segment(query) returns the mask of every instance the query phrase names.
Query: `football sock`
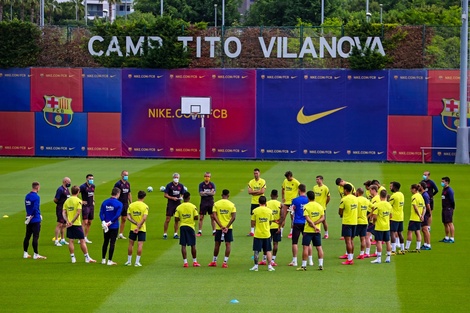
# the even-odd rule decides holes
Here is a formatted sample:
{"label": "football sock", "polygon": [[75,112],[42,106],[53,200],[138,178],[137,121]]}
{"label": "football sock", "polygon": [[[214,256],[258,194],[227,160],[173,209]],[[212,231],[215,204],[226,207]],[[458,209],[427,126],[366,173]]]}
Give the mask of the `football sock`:
{"label": "football sock", "polygon": [[319,264],[319,266],[323,266],[323,258],[319,259],[318,258]]}
{"label": "football sock", "polygon": [[307,261],[306,260],[302,260],[302,267],[306,267],[307,265]]}
{"label": "football sock", "polygon": [[213,256],[213,262],[217,262],[217,258],[219,258],[217,256]]}
{"label": "football sock", "polygon": [[137,255],[136,258],[136,263],[140,263],[140,258],[142,257]]}
{"label": "football sock", "polygon": [[224,257],[224,262],[227,263],[229,259],[229,257]]}
{"label": "football sock", "polygon": [[419,250],[421,246],[421,241],[417,241],[416,244],[416,250]]}
{"label": "football sock", "polygon": [[406,243],[406,249],[407,251],[410,247],[411,243],[412,242],[407,240]]}

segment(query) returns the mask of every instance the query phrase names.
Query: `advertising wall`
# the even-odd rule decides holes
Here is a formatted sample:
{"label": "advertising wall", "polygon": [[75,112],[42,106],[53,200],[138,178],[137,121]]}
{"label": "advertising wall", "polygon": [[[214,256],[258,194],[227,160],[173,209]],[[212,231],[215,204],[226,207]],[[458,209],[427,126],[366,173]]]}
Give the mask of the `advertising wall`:
{"label": "advertising wall", "polygon": [[0,155],[174,158],[200,158],[200,131],[202,116],[198,115],[196,120],[181,112],[181,97],[205,97],[210,99],[211,111],[204,118],[207,158],[305,160],[332,160],[421,162],[421,147],[436,147],[424,150],[426,162],[453,162],[455,157],[456,131],[460,121],[459,110],[459,71],[409,70],[355,71],[349,70],[281,69],[187,69],[170,70],[148,69],[102,69],[32,68],[0,70]]}

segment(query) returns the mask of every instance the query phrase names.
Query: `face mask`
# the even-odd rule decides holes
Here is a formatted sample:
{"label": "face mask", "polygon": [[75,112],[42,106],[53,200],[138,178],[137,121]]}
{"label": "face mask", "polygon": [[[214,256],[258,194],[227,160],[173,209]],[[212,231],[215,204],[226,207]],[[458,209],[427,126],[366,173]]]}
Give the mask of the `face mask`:
{"label": "face mask", "polygon": [[128,176],[126,174],[124,177],[123,175],[123,180],[126,181],[128,180]]}
{"label": "face mask", "polygon": [[94,183],[94,181],[95,180],[91,179],[89,180],[88,181],[88,182],[90,185]]}
{"label": "face mask", "polygon": [[445,187],[445,183],[443,182],[441,182],[441,186],[444,187]]}
{"label": "face mask", "polygon": [[67,183],[66,186],[68,188],[72,185],[69,183]]}
{"label": "face mask", "polygon": [[173,181],[174,183],[178,183],[179,182],[179,178],[174,178]]}
{"label": "face mask", "polygon": [[423,180],[426,180],[428,178],[426,177],[428,176],[424,175],[422,176]]}

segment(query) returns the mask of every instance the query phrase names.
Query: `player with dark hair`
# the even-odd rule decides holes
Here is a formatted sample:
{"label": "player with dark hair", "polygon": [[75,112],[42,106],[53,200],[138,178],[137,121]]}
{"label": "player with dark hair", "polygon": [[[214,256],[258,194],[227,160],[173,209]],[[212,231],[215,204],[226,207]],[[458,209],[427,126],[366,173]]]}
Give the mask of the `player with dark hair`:
{"label": "player with dark hair", "polygon": [[86,182],[80,186],[80,190],[82,202],[82,216],[85,239],[85,243],[93,243],[88,239],[88,235],[92,221],[94,218],[94,208],[95,204],[94,195],[95,191],[94,178],[93,174],[86,174]]}
{"label": "player with dark hair", "polygon": [[353,186],[349,184],[344,184],[344,196],[341,200],[339,207],[338,213],[342,220],[342,235],[344,238],[346,247],[347,255],[347,260],[341,263],[344,265],[354,265],[353,257],[354,259],[354,245],[353,240],[355,236],[356,232],[357,221],[358,201],[356,197],[352,194]]}
{"label": "player with dark hair", "polygon": [[190,203],[190,193],[186,191],[183,195],[183,203],[179,205],[176,209],[175,214],[175,224],[180,222],[180,238],[179,242],[181,246],[181,250],[183,259],[183,267],[187,268],[188,266],[186,246],[191,246],[191,252],[193,260],[193,267],[201,267],[197,260],[196,240],[195,227],[196,222],[198,219],[198,215],[197,208],[194,204]]}
{"label": "player with dark hair", "polygon": [[403,233],[404,209],[404,196],[402,192],[400,192],[401,184],[394,181],[390,183],[390,189],[392,193],[389,199],[389,202],[392,206],[392,215],[390,219],[390,228],[392,244],[392,255],[396,254],[396,248],[400,247],[398,254],[404,254],[405,247]]}
{"label": "player with dark hair", "polygon": [[390,203],[386,201],[387,197],[387,190],[380,190],[380,200],[376,205],[372,215],[372,219],[375,224],[375,233],[377,244],[376,243],[377,251],[377,258],[370,262],[374,264],[381,264],[382,246],[384,242],[386,244],[387,252],[385,263],[390,263],[391,252],[390,235],[390,217],[392,214],[392,207]]}
{"label": "player with dark hair", "polygon": [[315,201],[322,205],[324,209],[324,219],[322,223],[325,231],[323,238],[328,240],[328,230],[327,219],[326,221],[327,216],[326,212],[327,206],[330,200],[330,192],[328,187],[324,184],[323,183],[323,176],[319,175],[317,176],[316,177],[316,182],[317,184],[313,187],[313,191],[315,194]]}
{"label": "player with dark hair", "polygon": [[421,194],[423,198],[424,202],[424,215],[423,220],[421,224],[421,228],[423,235],[423,240],[424,242],[422,246],[421,245],[421,250],[431,250],[431,243],[430,224],[429,222],[432,217],[432,214],[430,204],[430,198],[429,193],[425,190],[427,190],[427,186],[425,181],[421,181],[418,186],[419,186],[419,191]]}
{"label": "player with dark hair", "polygon": [[[281,209],[282,205],[280,201],[278,201],[278,190],[274,189],[271,192],[270,197],[271,199],[267,201],[266,206],[272,211],[273,217],[273,221],[271,224],[270,233],[271,231],[271,239],[273,244],[272,257],[271,266],[278,266],[275,262],[277,254],[279,243],[282,239],[281,232],[284,225],[280,223],[281,217]],[[267,259],[266,255],[263,255],[263,261],[259,262],[259,266],[260,265],[266,264],[266,259]]]}
{"label": "player with dark hair", "polygon": [[[356,192],[356,196],[358,201],[357,224],[356,229],[356,236],[360,237],[360,242],[361,248],[360,253],[357,259],[370,258],[369,253],[365,254],[368,223],[368,214],[371,209],[371,204],[369,200],[364,195],[364,188],[358,188]],[[370,241],[369,243],[369,251],[370,249]],[[347,258],[347,252],[346,255]]]}
{"label": "player with dark hair", "polygon": [[[432,211],[434,208],[434,201],[433,199],[435,195],[439,192],[439,190],[436,184],[433,180],[430,179],[430,171],[424,171],[422,178],[423,180],[426,184],[426,191],[427,191],[430,198],[430,206]],[[431,224],[432,218],[430,222],[429,223],[429,227]]]}
{"label": "player with dark hair", "polygon": [[338,191],[341,199],[342,198],[345,196],[344,190],[344,186],[347,184],[349,184],[352,188],[350,194],[354,195],[356,192],[356,188],[355,190],[354,185],[346,181],[345,181],[341,178],[337,178],[335,182],[338,187]]}
{"label": "player with dark hair", "polygon": [[324,219],[324,209],[322,205],[315,201],[315,193],[312,191],[308,191],[307,196],[309,203],[305,204],[303,213],[306,219],[302,241],[303,250],[302,257],[302,264],[300,268],[297,268],[298,271],[307,271],[307,259],[309,251],[310,243],[316,248],[318,257],[319,265],[318,269],[323,271],[323,259],[324,255],[323,250],[321,244],[321,224]]}
{"label": "player with dark hair", "polygon": [[[207,214],[211,217],[214,204],[214,196],[216,192],[216,188],[215,184],[211,180],[211,172],[204,172],[204,181],[199,184],[199,193],[201,197],[199,216],[198,232],[196,236],[202,236],[202,228],[205,214]],[[215,221],[212,218],[210,220],[212,228],[212,234],[215,235],[216,229]]]}
{"label": "player with dark hair", "polygon": [[40,183],[36,181],[32,183],[32,189],[25,197],[26,221],[25,219],[26,228],[26,232],[23,244],[24,251],[23,258],[32,258],[28,253],[29,242],[32,235],[33,238],[32,245],[34,252],[33,259],[46,259],[46,257],[39,254],[38,249],[38,242],[40,233],[42,217],[40,210],[40,198],[38,194],[40,187]]}
{"label": "player with dark hair", "polygon": [[450,182],[450,178],[446,176],[442,178],[441,183],[442,188],[443,186],[442,195],[442,221],[444,225],[445,231],[445,235],[444,239],[440,240],[440,242],[449,243],[455,243],[454,234],[453,214],[455,207],[454,192],[452,188],[449,186]]}
{"label": "player with dark hair", "polygon": [[[255,168],[253,173],[254,177],[254,179],[250,180],[248,184],[248,194],[251,195],[251,201],[250,214],[252,214],[253,210],[259,206],[259,201],[258,201],[260,196],[264,196],[264,192],[266,191],[266,184],[265,180],[260,177],[260,170],[257,168]],[[250,232],[247,236],[254,236],[254,227],[251,227]]]}
{"label": "player with dark hair", "polygon": [[137,253],[135,265],[137,268],[142,266],[140,262],[141,257],[143,248],[143,245],[146,240],[146,221],[149,213],[149,209],[147,205],[144,201],[146,196],[146,191],[138,191],[138,200],[130,204],[127,213],[127,218],[131,224],[129,235],[128,260],[124,265],[128,266],[132,265],[133,248],[135,241],[138,241]]}
{"label": "player with dark hair", "polygon": [[77,197],[81,189],[77,186],[72,186],[71,191],[71,197],[67,199],[63,205],[63,217],[66,222],[67,232],[67,237],[69,240],[69,249],[72,263],[76,263],[76,258],[74,252],[74,240],[79,240],[80,245],[81,249],[84,254],[86,263],[95,263],[96,261],[89,256],[87,247],[84,239],[84,235],[81,218],[82,205],[81,200]]}
{"label": "player with dark hair", "polygon": [[53,202],[56,203],[56,209],[57,225],[55,229],[55,246],[59,246],[66,245],[65,236],[66,222],[63,216],[63,205],[70,196],[70,192],[68,188],[71,186],[71,181],[69,177],[64,177],[62,181],[62,185],[57,189]]}
{"label": "player with dark hair", "polygon": [[410,220],[408,226],[407,240],[406,242],[405,251],[409,251],[411,243],[413,231],[416,236],[416,249],[409,252],[420,252],[421,242],[421,232],[420,234],[421,227],[421,223],[424,218],[424,199],[418,191],[420,187],[416,184],[412,184],[410,189],[412,194],[411,203],[411,209]]}
{"label": "player with dark hair", "polygon": [[123,205],[118,199],[120,195],[120,189],[115,187],[111,191],[111,197],[105,200],[100,207],[100,211],[99,215],[102,222],[104,241],[102,247],[102,264],[106,264],[106,256],[109,244],[109,251],[107,265],[116,265],[117,263],[112,261],[116,242],[119,229],[119,218],[121,215]]}
{"label": "player with dark hair", "polygon": [[131,187],[128,180],[129,174],[127,170],[123,170],[121,173],[121,179],[115,183],[114,187],[119,188],[120,192],[119,200],[123,205],[121,216],[121,221],[118,239],[126,239],[123,234],[127,217],[127,211],[130,203],[132,203]]}
{"label": "player with dark hair", "polygon": [[225,243],[225,252],[224,261],[221,268],[228,268],[228,261],[231,251],[231,243],[233,239],[232,225],[236,218],[236,208],[234,204],[229,200],[229,190],[225,189],[222,192],[222,199],[215,202],[214,206],[212,211],[211,218],[216,226],[214,253],[213,254],[213,259],[208,266],[213,267],[217,267],[217,260],[221,243],[223,240]]}
{"label": "player with dark hair", "polygon": [[[291,205],[294,198],[298,196],[298,188],[300,184],[298,180],[293,177],[293,173],[290,171],[288,171],[284,173],[285,178],[282,184],[282,202],[283,210],[287,210]],[[293,227],[292,214],[291,216],[291,224],[290,231],[288,237],[288,238],[292,238]]]}
{"label": "player with dark hair", "polygon": [[254,209],[252,213],[251,220],[251,224],[255,231],[253,240],[254,262],[254,266],[249,270],[254,271],[258,271],[258,265],[259,253],[262,251],[267,255],[268,271],[273,271],[275,270],[271,264],[272,260],[272,252],[270,226],[273,220],[273,216],[272,212],[266,205],[267,200],[265,196],[260,196],[258,200],[259,200],[259,207]]}

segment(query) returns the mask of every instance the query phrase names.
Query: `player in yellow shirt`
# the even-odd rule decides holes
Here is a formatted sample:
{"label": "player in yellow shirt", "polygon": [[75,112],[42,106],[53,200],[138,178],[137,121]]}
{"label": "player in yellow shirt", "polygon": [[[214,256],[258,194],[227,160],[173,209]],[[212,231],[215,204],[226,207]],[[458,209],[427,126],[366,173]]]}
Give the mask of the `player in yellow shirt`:
{"label": "player in yellow shirt", "polygon": [[381,262],[382,246],[384,242],[386,243],[387,255],[385,261],[386,263],[390,263],[391,250],[390,237],[390,218],[392,215],[392,207],[390,203],[386,201],[387,197],[387,190],[380,190],[380,200],[377,204],[373,212],[372,219],[375,223],[375,233],[377,244],[377,259],[370,262],[376,264],[380,264]]}
{"label": "player in yellow shirt", "polygon": [[369,190],[371,198],[371,206],[369,211],[368,212],[368,218],[369,222],[367,231],[366,242],[366,254],[371,256],[369,257],[375,257],[377,256],[376,252],[372,254],[370,254],[370,249],[371,245],[376,245],[376,240],[373,240],[372,237],[375,233],[375,224],[371,222],[372,218],[373,211],[375,208],[377,203],[380,202],[380,197],[378,189],[379,187],[373,184],[369,186]]}
{"label": "player in yellow shirt", "polygon": [[267,256],[268,267],[268,271],[275,271],[271,263],[272,259],[272,251],[270,226],[273,220],[272,210],[267,207],[266,204],[267,200],[265,196],[259,196],[259,207],[253,210],[253,213],[251,217],[251,225],[255,230],[253,241],[254,261],[254,266],[249,270],[254,271],[258,271],[258,264],[259,254],[262,250]]}
{"label": "player in yellow shirt", "polygon": [[182,255],[184,263],[183,267],[187,268],[188,266],[186,246],[191,246],[191,251],[193,259],[193,267],[200,267],[200,265],[197,261],[196,239],[195,228],[195,223],[198,219],[198,213],[197,208],[194,204],[190,203],[190,193],[186,191],[183,195],[183,203],[179,205],[176,209],[175,214],[175,223],[180,223],[180,242]]}
{"label": "player in yellow shirt", "polygon": [[132,263],[133,248],[135,241],[138,241],[137,253],[135,266],[138,267],[142,266],[140,262],[144,242],[146,241],[146,220],[149,212],[149,208],[144,202],[146,196],[146,192],[142,191],[138,191],[138,201],[132,202],[129,206],[127,212],[127,219],[131,224],[129,235],[128,256],[128,261],[124,264],[129,267]]}
{"label": "player in yellow shirt", "polygon": [[[286,212],[292,204],[292,200],[298,196],[298,188],[300,184],[298,180],[293,177],[293,173],[290,171],[288,171],[284,174],[285,178],[282,185],[282,209],[285,213]],[[288,238],[292,238],[293,227],[292,222],[292,215],[290,215],[291,217],[291,223],[290,232],[288,236]]]}
{"label": "player in yellow shirt", "polygon": [[[364,188],[358,188],[356,192],[356,196],[358,200],[358,212],[357,217],[356,236],[360,237],[361,248],[360,253],[357,259],[369,258],[369,254],[365,253],[367,233],[368,223],[368,213],[371,209],[371,204],[369,200],[364,195]],[[369,250],[370,248],[370,240],[369,242]]]}
{"label": "player in yellow shirt", "polygon": [[324,228],[324,234],[323,239],[328,239],[328,226],[326,218],[326,212],[327,206],[330,200],[330,193],[329,188],[325,185],[323,183],[323,176],[319,175],[317,176],[316,177],[316,183],[318,184],[313,187],[313,191],[315,194],[315,201],[319,203],[324,209],[324,219],[322,223]]}
{"label": "player in yellow shirt", "polygon": [[344,186],[347,184],[349,184],[352,188],[351,194],[353,195],[356,193],[356,189],[355,189],[354,185],[346,181],[345,181],[341,178],[337,178],[335,182],[338,187],[338,191],[341,199],[342,198],[345,196],[344,190]]}
{"label": "player in yellow shirt", "polygon": [[[254,179],[250,180],[248,184],[248,193],[252,196],[251,199],[251,203],[250,214],[253,214],[253,210],[259,206],[259,198],[260,196],[264,196],[264,192],[266,191],[266,184],[265,180],[260,177],[260,170],[256,167],[254,170]],[[254,229],[252,226],[248,235],[249,236],[254,236]]]}
{"label": "player in yellow shirt", "polygon": [[421,244],[421,223],[424,219],[424,211],[425,205],[424,200],[422,196],[419,192],[419,187],[416,183],[411,186],[411,191],[412,195],[411,200],[411,209],[410,220],[408,226],[407,240],[406,242],[405,251],[409,251],[410,246],[411,244],[413,231],[416,236],[416,249],[409,252],[420,252]]}
{"label": "player in yellow shirt", "polygon": [[[267,201],[266,206],[272,211],[273,217],[273,221],[271,224],[270,233],[271,231],[271,238],[273,245],[272,257],[271,266],[277,266],[275,261],[277,254],[279,243],[282,240],[281,231],[285,223],[281,222],[281,209],[282,205],[280,201],[278,201],[278,190],[274,189],[270,193],[271,200]],[[266,265],[266,259],[267,259],[266,255],[263,255],[263,260],[258,263],[260,265]]]}
{"label": "player in yellow shirt", "polygon": [[82,203],[78,196],[80,189],[78,186],[74,185],[71,189],[72,196],[67,199],[64,204],[62,213],[64,219],[66,223],[67,233],[67,238],[69,238],[69,250],[71,258],[71,263],[76,263],[76,258],[74,254],[74,240],[79,239],[81,249],[84,254],[86,263],[95,263],[96,261],[89,256],[86,244],[83,230],[81,220]]}
{"label": "player in yellow shirt", "polygon": [[209,263],[209,267],[217,267],[217,260],[221,243],[223,241],[225,241],[225,252],[224,261],[221,268],[228,268],[228,261],[231,251],[231,243],[233,240],[232,225],[236,218],[236,208],[234,204],[228,199],[230,195],[229,190],[225,189],[222,192],[222,199],[215,202],[213,207],[211,217],[214,222],[216,228],[215,237],[215,243],[213,256],[213,260]]}
{"label": "player in yellow shirt", "polygon": [[358,201],[356,197],[352,194],[353,186],[349,184],[344,184],[344,196],[341,200],[339,207],[339,215],[342,219],[342,235],[345,241],[347,254],[347,261],[342,262],[343,265],[353,265],[354,263],[353,259],[354,255],[354,245],[353,240],[355,236],[356,231],[357,221]]}
{"label": "player in yellow shirt", "polygon": [[390,197],[389,202],[392,206],[392,216],[390,219],[390,227],[392,246],[392,255],[396,254],[396,248],[400,247],[398,254],[405,254],[405,246],[403,234],[404,208],[404,195],[400,190],[401,184],[394,181],[390,183],[390,189],[392,193]]}
{"label": "player in yellow shirt", "polygon": [[306,220],[304,230],[302,241],[303,249],[302,259],[302,263],[301,267],[296,270],[301,271],[307,271],[307,260],[309,252],[309,247],[311,243],[316,248],[318,257],[319,265],[319,270],[323,270],[323,259],[324,255],[323,250],[321,244],[321,225],[324,219],[324,208],[322,205],[315,201],[315,194],[312,190],[307,192],[307,197],[309,201],[304,207],[303,215],[304,215]]}

